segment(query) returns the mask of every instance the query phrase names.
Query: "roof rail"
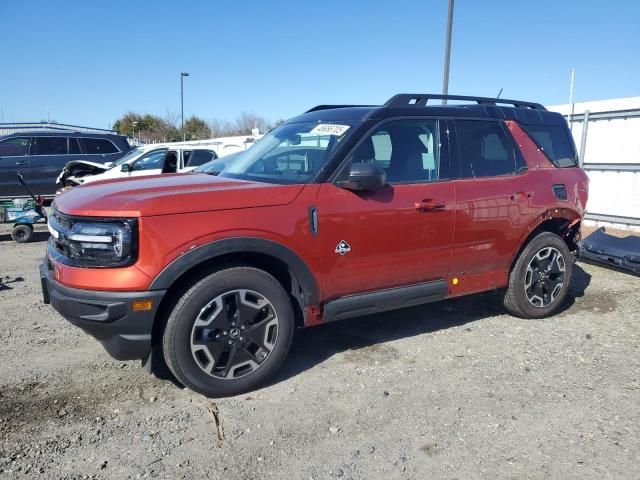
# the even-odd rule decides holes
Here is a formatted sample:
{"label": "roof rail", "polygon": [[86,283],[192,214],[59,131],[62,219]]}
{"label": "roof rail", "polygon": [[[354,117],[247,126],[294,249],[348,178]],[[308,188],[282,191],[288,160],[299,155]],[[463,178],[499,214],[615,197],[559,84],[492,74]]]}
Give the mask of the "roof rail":
{"label": "roof rail", "polygon": [[306,111],[305,113],[308,113],[316,111],[331,109],[349,108],[360,107],[371,107],[374,105],[318,105]]}
{"label": "roof rail", "polygon": [[426,106],[429,100],[459,100],[473,102],[482,105],[511,104],[516,107],[524,107],[536,110],[546,110],[545,107],[538,103],[529,102],[496,98],[468,96],[431,94],[397,94],[387,101],[383,106],[393,108],[413,106]]}

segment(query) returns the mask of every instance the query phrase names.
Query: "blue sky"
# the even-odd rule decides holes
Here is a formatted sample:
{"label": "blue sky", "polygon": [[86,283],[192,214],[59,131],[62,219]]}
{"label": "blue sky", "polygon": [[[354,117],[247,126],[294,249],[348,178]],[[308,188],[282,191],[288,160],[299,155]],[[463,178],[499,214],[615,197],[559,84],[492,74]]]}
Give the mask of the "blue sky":
{"label": "blue sky", "polygon": [[[180,112],[180,70],[192,74],[185,81],[185,116],[196,114],[206,119],[232,119],[242,111],[252,111],[270,119],[287,118],[320,103],[381,103],[397,92],[441,92],[447,0],[341,1],[161,1],[26,1],[0,1],[0,42],[3,59],[0,69],[0,108],[5,121],[32,121],[46,118],[49,107],[53,121],[106,128],[127,110],[163,115]],[[456,0],[449,93],[494,96],[503,88],[503,98],[517,98],[550,104],[567,102],[571,67],[576,69],[575,100],[580,101],[640,95],[640,0],[593,1],[547,0],[524,1],[482,0]]]}

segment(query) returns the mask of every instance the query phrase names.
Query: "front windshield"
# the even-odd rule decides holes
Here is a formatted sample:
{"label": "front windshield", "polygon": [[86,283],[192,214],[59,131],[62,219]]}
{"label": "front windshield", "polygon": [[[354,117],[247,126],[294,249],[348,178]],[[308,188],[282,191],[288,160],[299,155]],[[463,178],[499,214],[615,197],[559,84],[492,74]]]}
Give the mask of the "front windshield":
{"label": "front windshield", "polygon": [[133,149],[129,151],[126,155],[117,160],[112,164],[112,168],[120,165],[135,157],[140,155],[143,151],[143,149],[139,148],[133,148]]}
{"label": "front windshield", "polygon": [[345,139],[349,134],[351,125],[345,123],[337,124],[333,123],[302,122],[298,123],[285,123],[267,134],[232,164],[223,171],[219,176],[271,183],[285,184],[304,183],[309,182],[329,159],[337,144]]}

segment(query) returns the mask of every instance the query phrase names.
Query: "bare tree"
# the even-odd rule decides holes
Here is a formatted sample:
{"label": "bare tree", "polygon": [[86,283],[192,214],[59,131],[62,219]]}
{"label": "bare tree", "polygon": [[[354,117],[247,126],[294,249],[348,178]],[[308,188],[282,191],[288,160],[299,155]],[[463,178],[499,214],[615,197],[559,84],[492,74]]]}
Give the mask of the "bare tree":
{"label": "bare tree", "polygon": [[238,134],[250,134],[253,128],[258,128],[262,132],[268,129],[269,123],[265,118],[261,116],[251,112],[242,112],[236,119],[235,123],[237,128]]}

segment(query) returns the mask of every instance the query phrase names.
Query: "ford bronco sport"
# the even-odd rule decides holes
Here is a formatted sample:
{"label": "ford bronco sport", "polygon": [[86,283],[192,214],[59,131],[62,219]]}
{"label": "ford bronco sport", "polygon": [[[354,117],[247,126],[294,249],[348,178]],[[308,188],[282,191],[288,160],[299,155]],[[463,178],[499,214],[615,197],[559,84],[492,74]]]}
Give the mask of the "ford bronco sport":
{"label": "ford bronco sport", "polygon": [[588,178],[577,165],[575,148],[564,118],[535,103],[475,97],[446,96],[466,104],[426,105],[440,95],[400,94],[381,106],[320,105],[274,129],[219,175],[173,175],[104,181],[72,189],[55,199],[49,225],[52,234],[41,270],[44,298],[65,318],[98,339],[116,360],[142,359],[148,371],[156,373],[166,366],[181,383],[207,396],[232,395],[258,386],[278,369],[289,350],[295,328],[496,289],[508,313],[525,318],[541,318],[555,313],[567,295],[587,197]]}

